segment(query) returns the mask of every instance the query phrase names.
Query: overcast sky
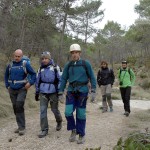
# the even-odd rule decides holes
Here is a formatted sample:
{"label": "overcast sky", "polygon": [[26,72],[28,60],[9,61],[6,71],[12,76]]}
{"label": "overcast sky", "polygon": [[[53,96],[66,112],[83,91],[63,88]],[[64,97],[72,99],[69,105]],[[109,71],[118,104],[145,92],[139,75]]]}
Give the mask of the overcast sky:
{"label": "overcast sky", "polygon": [[134,24],[135,19],[139,18],[138,17],[138,14],[134,12],[134,8],[135,4],[139,4],[139,0],[102,0],[103,4],[102,3],[101,9],[105,9],[105,16],[101,23],[99,23],[99,27],[102,28],[103,28],[105,24],[106,24],[108,20],[110,21],[114,20],[113,21],[118,23],[121,24],[122,27],[126,26],[127,28],[131,25]]}

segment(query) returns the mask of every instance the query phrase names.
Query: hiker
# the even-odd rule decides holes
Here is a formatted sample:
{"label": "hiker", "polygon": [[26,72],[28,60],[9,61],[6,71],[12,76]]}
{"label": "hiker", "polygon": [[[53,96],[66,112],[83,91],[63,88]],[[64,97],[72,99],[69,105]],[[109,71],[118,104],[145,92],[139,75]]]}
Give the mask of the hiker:
{"label": "hiker", "polygon": [[107,112],[108,110],[108,105],[110,109],[110,112],[113,112],[113,105],[111,97],[111,94],[112,88],[115,78],[113,70],[108,67],[108,63],[106,61],[102,61],[101,64],[100,69],[97,74],[97,82],[100,88],[101,88],[102,100],[102,113]]}
{"label": "hiker", "polygon": [[[22,61],[23,53],[21,49],[17,49],[14,53],[14,60],[7,66],[5,74],[5,85],[8,90],[13,107],[14,113],[16,117],[16,120],[18,127],[14,132],[17,133],[19,133],[19,135],[24,135],[25,133],[26,124],[25,123],[25,119],[24,106],[27,93],[28,89],[35,83],[36,78],[36,74],[30,64],[23,60]],[[27,75],[30,74],[30,81],[27,80]]]}
{"label": "hiker", "polygon": [[[67,91],[66,100],[65,115],[67,122],[67,130],[71,130],[71,135],[69,139],[70,142],[74,142],[76,139],[76,135],[79,134],[79,138],[77,141],[78,144],[81,144],[85,142],[85,136],[86,116],[86,106],[88,95],[88,83],[90,79],[91,87],[91,95],[95,94],[96,90],[96,80],[90,63],[88,61],[80,59],[81,53],[81,49],[80,45],[76,44],[72,44],[70,47],[71,61],[66,64],[63,71],[59,93],[59,95],[62,95],[66,86],[67,81],[69,81],[68,89]],[[73,113],[76,109],[76,121],[73,114]]]}
{"label": "hiker", "polygon": [[135,75],[132,69],[130,68],[128,68],[128,66],[127,61],[122,61],[122,66],[119,70],[118,74],[120,89],[121,96],[124,104],[124,108],[125,112],[124,115],[128,117],[130,113],[130,102],[131,88],[134,84],[135,79]]}
{"label": "hiker", "polygon": [[58,131],[62,128],[62,117],[59,110],[58,109],[58,91],[60,82],[61,74],[60,67],[57,65],[55,65],[51,56],[50,52],[44,51],[41,55],[40,61],[41,59],[41,65],[37,72],[36,85],[35,83],[36,89],[35,100],[38,101],[40,100],[40,121],[41,131],[38,136],[40,138],[41,138],[45,137],[48,133],[49,128],[48,123],[47,113],[48,105],[50,102],[51,110],[55,117],[57,123],[56,128],[57,132]]}

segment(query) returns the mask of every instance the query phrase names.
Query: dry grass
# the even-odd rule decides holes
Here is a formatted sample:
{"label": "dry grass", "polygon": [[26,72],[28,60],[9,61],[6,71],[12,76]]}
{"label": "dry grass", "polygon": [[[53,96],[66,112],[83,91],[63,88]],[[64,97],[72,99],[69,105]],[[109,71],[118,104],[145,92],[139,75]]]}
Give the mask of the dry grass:
{"label": "dry grass", "polygon": [[[0,82],[1,91],[0,100],[0,119],[3,118],[9,117],[12,116],[13,112],[12,105],[7,89],[5,87],[3,82]],[[28,92],[26,100],[25,107],[28,110],[39,108],[38,107],[39,104],[34,100],[34,95],[35,91],[34,87],[31,87],[29,91]]]}

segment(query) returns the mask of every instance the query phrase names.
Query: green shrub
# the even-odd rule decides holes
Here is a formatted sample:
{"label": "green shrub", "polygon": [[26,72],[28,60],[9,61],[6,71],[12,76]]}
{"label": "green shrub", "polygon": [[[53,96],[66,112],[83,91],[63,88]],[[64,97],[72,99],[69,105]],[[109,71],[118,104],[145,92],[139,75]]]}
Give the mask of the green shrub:
{"label": "green shrub", "polygon": [[118,140],[117,145],[112,149],[115,150],[149,150],[150,148],[150,134],[148,132],[148,128],[147,128],[145,133],[135,132],[131,134],[129,134],[129,136],[123,141],[122,137]]}
{"label": "green shrub", "polygon": [[135,57],[128,57],[127,60],[129,63],[135,64],[137,60],[137,58]]}

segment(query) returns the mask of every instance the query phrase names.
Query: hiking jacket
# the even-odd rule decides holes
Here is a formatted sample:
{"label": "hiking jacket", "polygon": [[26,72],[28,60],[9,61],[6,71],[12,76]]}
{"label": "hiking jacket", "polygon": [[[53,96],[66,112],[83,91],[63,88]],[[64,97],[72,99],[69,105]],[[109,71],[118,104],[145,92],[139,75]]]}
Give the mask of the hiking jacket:
{"label": "hiking jacket", "polygon": [[[10,87],[10,88],[18,90],[16,89],[20,89],[24,87],[27,82],[29,82],[31,86],[32,85],[35,83],[36,77],[36,73],[28,62],[25,66],[27,73],[25,71],[23,67],[23,60],[22,60],[19,62],[12,61],[12,64],[11,65],[9,64],[6,69],[5,74],[5,84],[6,88]],[[27,80],[26,78],[29,73],[30,77],[30,80],[25,83],[15,83],[17,82],[24,81],[22,80]]]}
{"label": "hiking jacket", "polygon": [[115,78],[113,70],[108,68],[102,68],[98,71],[97,76],[97,82],[99,86],[104,85],[108,85],[109,84],[113,85]]}
{"label": "hiking jacket", "polygon": [[[89,79],[91,84],[91,89],[94,90],[96,90],[96,81],[93,70],[92,71],[92,67],[91,64],[87,61],[83,61],[85,62],[86,70],[82,63],[83,62],[81,58],[80,60],[76,61],[72,61],[72,63],[73,65],[69,67],[69,64],[70,62],[67,63],[64,68],[61,80],[61,83],[59,92],[63,92],[66,86],[67,81],[69,81],[68,89],[67,90],[72,92],[76,91],[85,93],[89,91],[88,87],[87,83],[89,82]],[[78,83],[83,84],[85,85],[77,86],[73,87],[72,84],[76,83],[74,84]],[[88,72],[88,76],[87,74]]]}
{"label": "hiking jacket", "polygon": [[[61,75],[62,73],[59,66],[55,66],[56,67],[55,69],[57,69],[57,71],[55,72],[54,67],[54,64],[52,60],[51,60],[49,64],[45,66],[41,64],[41,66],[38,70],[36,80],[35,86],[36,88],[36,93],[42,93],[47,94],[59,92],[58,91],[61,80]],[[53,82],[55,82],[55,78],[56,79],[58,80],[57,84]]]}
{"label": "hiking jacket", "polygon": [[[135,79],[135,75],[132,69],[130,67],[130,73],[128,68],[124,69],[122,68],[121,67],[118,72],[118,76],[119,82],[122,82],[123,84],[119,86],[125,88],[126,87],[130,87],[134,85]],[[121,75],[120,73],[120,69],[121,69]]]}

